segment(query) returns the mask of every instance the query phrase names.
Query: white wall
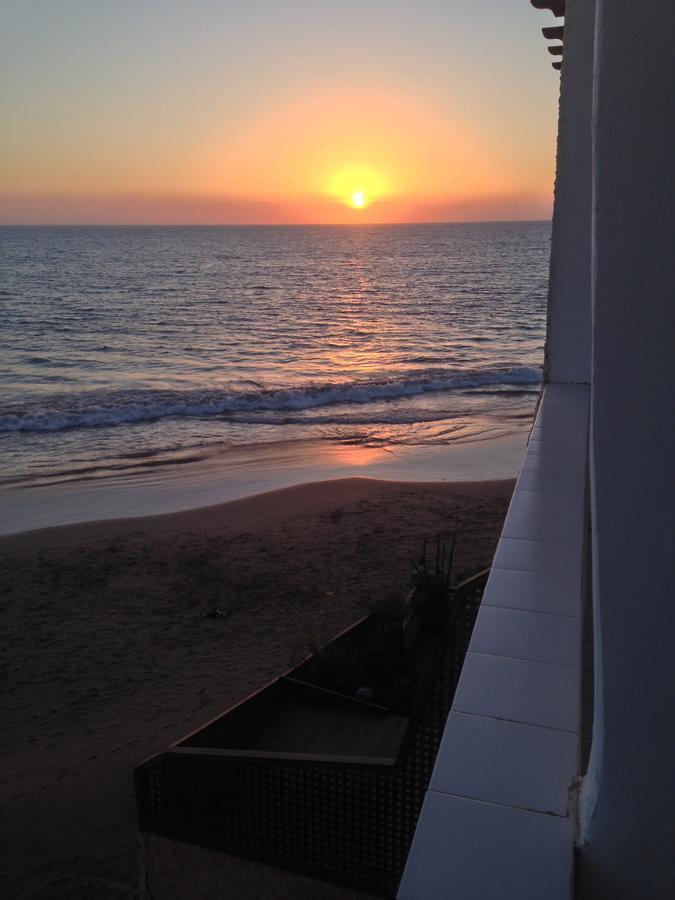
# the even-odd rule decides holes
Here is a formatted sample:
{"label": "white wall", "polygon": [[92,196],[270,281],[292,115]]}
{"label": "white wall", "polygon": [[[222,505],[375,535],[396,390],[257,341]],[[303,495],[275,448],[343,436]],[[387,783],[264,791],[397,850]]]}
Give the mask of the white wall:
{"label": "white wall", "polygon": [[672,0],[598,0],[594,124],[593,249],[593,352],[591,432],[591,492],[596,643],[596,707],[590,769],[582,792],[580,894],[586,900],[648,900],[675,897],[675,604],[673,471],[675,458],[673,345],[675,265],[675,94],[674,89],[675,5]]}
{"label": "white wall", "polygon": [[591,133],[594,0],[567,0],[565,20],[565,48],[562,67],[554,210],[552,231],[545,374],[546,381],[586,383],[590,381],[591,351],[591,192],[592,158]]}

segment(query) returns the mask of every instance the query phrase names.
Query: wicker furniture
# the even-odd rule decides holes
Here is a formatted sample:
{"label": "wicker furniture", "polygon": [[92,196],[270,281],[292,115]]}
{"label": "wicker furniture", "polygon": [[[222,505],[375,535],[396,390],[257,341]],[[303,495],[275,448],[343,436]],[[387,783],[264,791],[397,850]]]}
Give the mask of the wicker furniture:
{"label": "wicker furniture", "polygon": [[[448,616],[430,644],[427,636],[425,670],[416,687],[410,716],[395,715],[383,707],[350,698],[306,683],[303,678],[311,659],[137,768],[135,776],[139,828],[143,831],[252,858],[365,889],[383,896],[394,896],[399,883],[473,627],[487,572],[483,572],[453,590]],[[336,638],[336,643],[353,641],[370,620],[369,616]],[[303,717],[313,725],[305,734],[291,723],[301,722]]]}

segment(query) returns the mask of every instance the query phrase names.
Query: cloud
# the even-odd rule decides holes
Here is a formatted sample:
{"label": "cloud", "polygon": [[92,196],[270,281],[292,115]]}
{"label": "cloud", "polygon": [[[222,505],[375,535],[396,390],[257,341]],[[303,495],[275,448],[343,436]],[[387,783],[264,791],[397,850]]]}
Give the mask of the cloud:
{"label": "cloud", "polygon": [[174,195],[60,194],[0,194],[0,223],[7,225],[41,224],[87,225],[124,224],[190,225],[285,224],[355,224],[398,222],[482,221],[550,218],[552,198],[548,193],[511,192],[430,199],[412,196],[392,196],[375,202],[365,210],[354,210],[344,203],[320,195],[249,197],[227,195],[179,194]]}

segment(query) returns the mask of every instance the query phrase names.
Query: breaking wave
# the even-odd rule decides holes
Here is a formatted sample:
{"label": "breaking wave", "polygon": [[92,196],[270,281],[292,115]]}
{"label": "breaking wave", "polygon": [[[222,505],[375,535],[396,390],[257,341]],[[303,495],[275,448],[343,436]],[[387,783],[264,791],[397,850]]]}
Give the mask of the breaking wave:
{"label": "breaking wave", "polygon": [[203,417],[218,416],[235,420],[242,414],[266,413],[264,420],[269,421],[269,413],[295,413],[318,408],[396,400],[431,393],[503,385],[507,387],[537,385],[542,378],[539,368],[512,367],[495,369],[415,371],[387,379],[303,385],[289,388],[262,388],[251,391],[216,389],[186,391],[141,389],[54,396],[41,404],[34,402],[21,406],[17,405],[0,411],[0,432],[51,432],[69,429],[107,427],[174,417]]}

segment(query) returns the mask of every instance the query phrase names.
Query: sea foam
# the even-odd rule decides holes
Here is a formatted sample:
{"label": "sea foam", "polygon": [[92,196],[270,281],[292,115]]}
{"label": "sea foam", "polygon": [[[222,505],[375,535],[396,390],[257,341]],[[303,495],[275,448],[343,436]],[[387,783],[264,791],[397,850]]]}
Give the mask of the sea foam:
{"label": "sea foam", "polygon": [[[539,368],[514,366],[505,368],[464,370],[441,370],[417,371],[379,380],[312,383],[286,388],[262,388],[252,391],[221,389],[199,390],[166,390],[138,389],[88,392],[72,395],[55,395],[40,403],[33,402],[0,411],[0,432],[52,432],[68,429],[106,427],[173,417],[202,417],[219,416],[236,420],[239,415],[261,413],[296,413],[317,408],[367,404],[379,401],[392,401],[428,394],[489,386],[518,386],[537,385],[542,378]],[[323,421],[334,421],[340,417],[325,415]],[[274,421],[267,415],[259,419],[265,422]],[[358,416],[351,421],[363,421]]]}

